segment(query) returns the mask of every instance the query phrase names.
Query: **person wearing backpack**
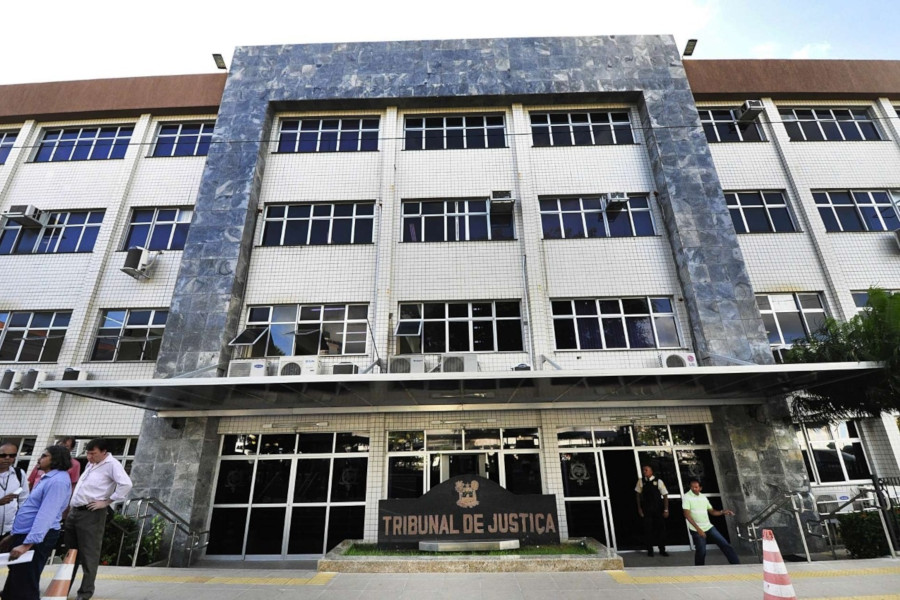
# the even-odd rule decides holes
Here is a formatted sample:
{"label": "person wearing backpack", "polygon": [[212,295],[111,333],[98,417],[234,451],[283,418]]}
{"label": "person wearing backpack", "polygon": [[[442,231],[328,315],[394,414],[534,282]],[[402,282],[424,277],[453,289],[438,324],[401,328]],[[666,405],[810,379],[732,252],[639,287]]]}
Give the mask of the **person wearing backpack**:
{"label": "person wearing backpack", "polygon": [[669,518],[668,499],[668,492],[664,483],[654,476],[652,467],[645,464],[642,468],[642,478],[638,480],[635,488],[638,513],[643,520],[644,536],[648,557],[654,557],[654,545],[658,545],[662,557],[670,556],[665,548],[665,519]]}

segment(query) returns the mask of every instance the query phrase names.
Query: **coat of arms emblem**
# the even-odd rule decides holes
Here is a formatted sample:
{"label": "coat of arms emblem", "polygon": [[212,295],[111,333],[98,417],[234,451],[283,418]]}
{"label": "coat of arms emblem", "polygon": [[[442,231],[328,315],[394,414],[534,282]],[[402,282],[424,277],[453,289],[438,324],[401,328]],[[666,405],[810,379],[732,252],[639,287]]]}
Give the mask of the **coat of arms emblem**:
{"label": "coat of arms emblem", "polygon": [[459,497],[456,503],[460,508],[473,508],[479,504],[476,493],[479,487],[479,482],[475,480],[468,483],[466,483],[460,480],[455,483],[455,488]]}

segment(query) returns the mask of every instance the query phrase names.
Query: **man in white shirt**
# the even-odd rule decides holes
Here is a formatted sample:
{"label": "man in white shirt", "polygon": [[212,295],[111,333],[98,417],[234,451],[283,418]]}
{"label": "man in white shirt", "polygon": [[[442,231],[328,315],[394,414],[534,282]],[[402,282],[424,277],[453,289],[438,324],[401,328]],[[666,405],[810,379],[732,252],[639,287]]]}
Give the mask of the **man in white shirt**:
{"label": "man in white shirt", "polygon": [[11,442],[1,442],[0,447],[0,538],[11,531],[14,519],[19,507],[23,504],[29,494],[29,487],[23,471],[15,467],[15,462],[18,456],[18,446]]}
{"label": "man in white shirt", "polygon": [[65,522],[65,542],[67,549],[78,549],[76,568],[73,574],[73,583],[77,566],[81,565],[83,572],[81,584],[77,592],[77,600],[87,600],[93,596],[107,514],[106,508],[114,503],[125,499],[132,488],[132,482],[121,464],[109,454],[107,441],[103,439],[93,439],[86,444],[86,455],[88,462],[74,490],[70,504],[70,510]]}

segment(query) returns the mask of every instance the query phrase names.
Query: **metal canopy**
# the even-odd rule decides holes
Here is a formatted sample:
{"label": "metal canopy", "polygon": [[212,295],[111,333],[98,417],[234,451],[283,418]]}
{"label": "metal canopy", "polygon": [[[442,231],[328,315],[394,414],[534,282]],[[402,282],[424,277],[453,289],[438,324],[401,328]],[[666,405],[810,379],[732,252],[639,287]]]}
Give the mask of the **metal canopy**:
{"label": "metal canopy", "polygon": [[753,404],[794,392],[846,379],[863,378],[882,367],[879,363],[867,362],[713,367],[456,373],[317,375],[291,376],[190,378],[94,381],[43,381],[41,388],[159,412],[165,415],[277,413],[440,410],[446,408],[480,410],[567,407],[617,407],[663,405]]}

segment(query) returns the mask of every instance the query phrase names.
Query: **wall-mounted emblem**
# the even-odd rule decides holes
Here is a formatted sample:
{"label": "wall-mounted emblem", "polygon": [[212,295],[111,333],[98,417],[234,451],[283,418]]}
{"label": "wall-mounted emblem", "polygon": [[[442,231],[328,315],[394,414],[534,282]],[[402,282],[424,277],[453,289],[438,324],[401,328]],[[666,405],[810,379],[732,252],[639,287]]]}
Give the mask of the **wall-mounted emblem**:
{"label": "wall-mounted emblem", "polygon": [[569,479],[575,481],[580,486],[590,479],[590,472],[585,463],[580,461],[572,461],[569,466]]}
{"label": "wall-mounted emblem", "polygon": [[455,483],[455,488],[459,496],[456,505],[462,508],[472,508],[479,505],[476,494],[479,487],[479,482],[475,480],[467,482],[460,480]]}

